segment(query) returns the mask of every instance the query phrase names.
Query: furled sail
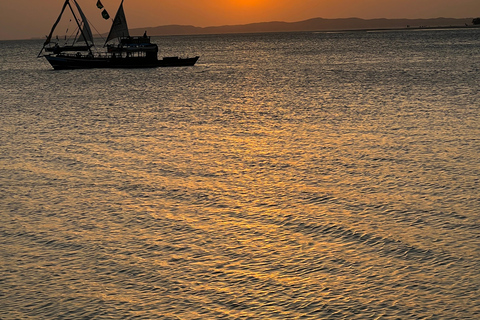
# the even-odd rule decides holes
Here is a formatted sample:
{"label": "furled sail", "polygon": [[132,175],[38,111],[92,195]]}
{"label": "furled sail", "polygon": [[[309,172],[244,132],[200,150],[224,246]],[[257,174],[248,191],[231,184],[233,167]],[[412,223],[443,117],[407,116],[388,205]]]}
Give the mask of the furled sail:
{"label": "furled sail", "polygon": [[84,41],[88,44],[93,44],[93,35],[87,19],[77,2],[78,1],[74,0],[75,3],[82,20],[83,24],[81,35],[77,41]]}
{"label": "furled sail", "polygon": [[115,17],[110,31],[106,41],[106,43],[114,39],[122,37],[129,37],[129,34],[128,27],[125,15],[123,8],[123,0],[122,0],[121,4]]}

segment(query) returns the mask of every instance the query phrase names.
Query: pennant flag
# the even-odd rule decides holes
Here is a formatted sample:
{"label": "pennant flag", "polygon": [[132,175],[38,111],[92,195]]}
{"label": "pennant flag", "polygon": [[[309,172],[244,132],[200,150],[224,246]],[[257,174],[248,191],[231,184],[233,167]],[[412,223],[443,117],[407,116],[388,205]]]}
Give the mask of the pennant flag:
{"label": "pennant flag", "polygon": [[104,7],[100,0],[97,1],[97,6],[99,9],[103,9]]}
{"label": "pennant flag", "polygon": [[105,10],[103,10],[102,13],[102,17],[106,20],[108,20],[110,17],[107,11]]}

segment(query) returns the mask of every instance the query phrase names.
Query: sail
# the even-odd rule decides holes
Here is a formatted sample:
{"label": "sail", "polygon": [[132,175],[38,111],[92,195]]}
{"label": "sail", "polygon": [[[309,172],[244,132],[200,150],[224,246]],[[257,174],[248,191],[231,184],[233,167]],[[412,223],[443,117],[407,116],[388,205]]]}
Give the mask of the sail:
{"label": "sail", "polygon": [[89,27],[85,25],[84,26],[81,34],[77,40],[77,42],[85,42],[89,44],[93,44],[93,36],[91,33],[91,31],[88,31]]}
{"label": "sail", "polygon": [[121,4],[115,17],[110,31],[106,41],[106,43],[114,39],[122,37],[128,37],[129,35],[128,27],[125,15],[123,8],[123,0],[122,0]]}
{"label": "sail", "polygon": [[81,35],[78,40],[79,41],[85,41],[87,44],[92,43],[93,45],[93,35],[87,19],[76,0],[74,0],[75,3],[82,20],[83,24]]}

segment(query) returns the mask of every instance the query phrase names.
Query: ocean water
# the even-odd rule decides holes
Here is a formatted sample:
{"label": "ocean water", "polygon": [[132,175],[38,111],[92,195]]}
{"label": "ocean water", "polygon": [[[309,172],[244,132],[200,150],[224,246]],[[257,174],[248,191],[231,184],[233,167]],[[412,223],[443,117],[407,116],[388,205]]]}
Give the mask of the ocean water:
{"label": "ocean water", "polygon": [[476,319],[480,319],[480,29],[378,32],[254,34],[154,38],[164,55],[201,55],[195,68],[53,71],[45,59],[35,59],[42,41],[0,41],[0,319]]}

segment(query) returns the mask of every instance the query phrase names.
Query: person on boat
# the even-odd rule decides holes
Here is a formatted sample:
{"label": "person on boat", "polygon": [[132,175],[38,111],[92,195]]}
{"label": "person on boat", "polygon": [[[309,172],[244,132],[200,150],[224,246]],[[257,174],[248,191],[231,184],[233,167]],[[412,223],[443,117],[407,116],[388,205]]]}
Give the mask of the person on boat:
{"label": "person on boat", "polygon": [[59,43],[56,43],[53,49],[53,53],[56,54],[60,54],[62,52],[59,45],[57,44]]}

